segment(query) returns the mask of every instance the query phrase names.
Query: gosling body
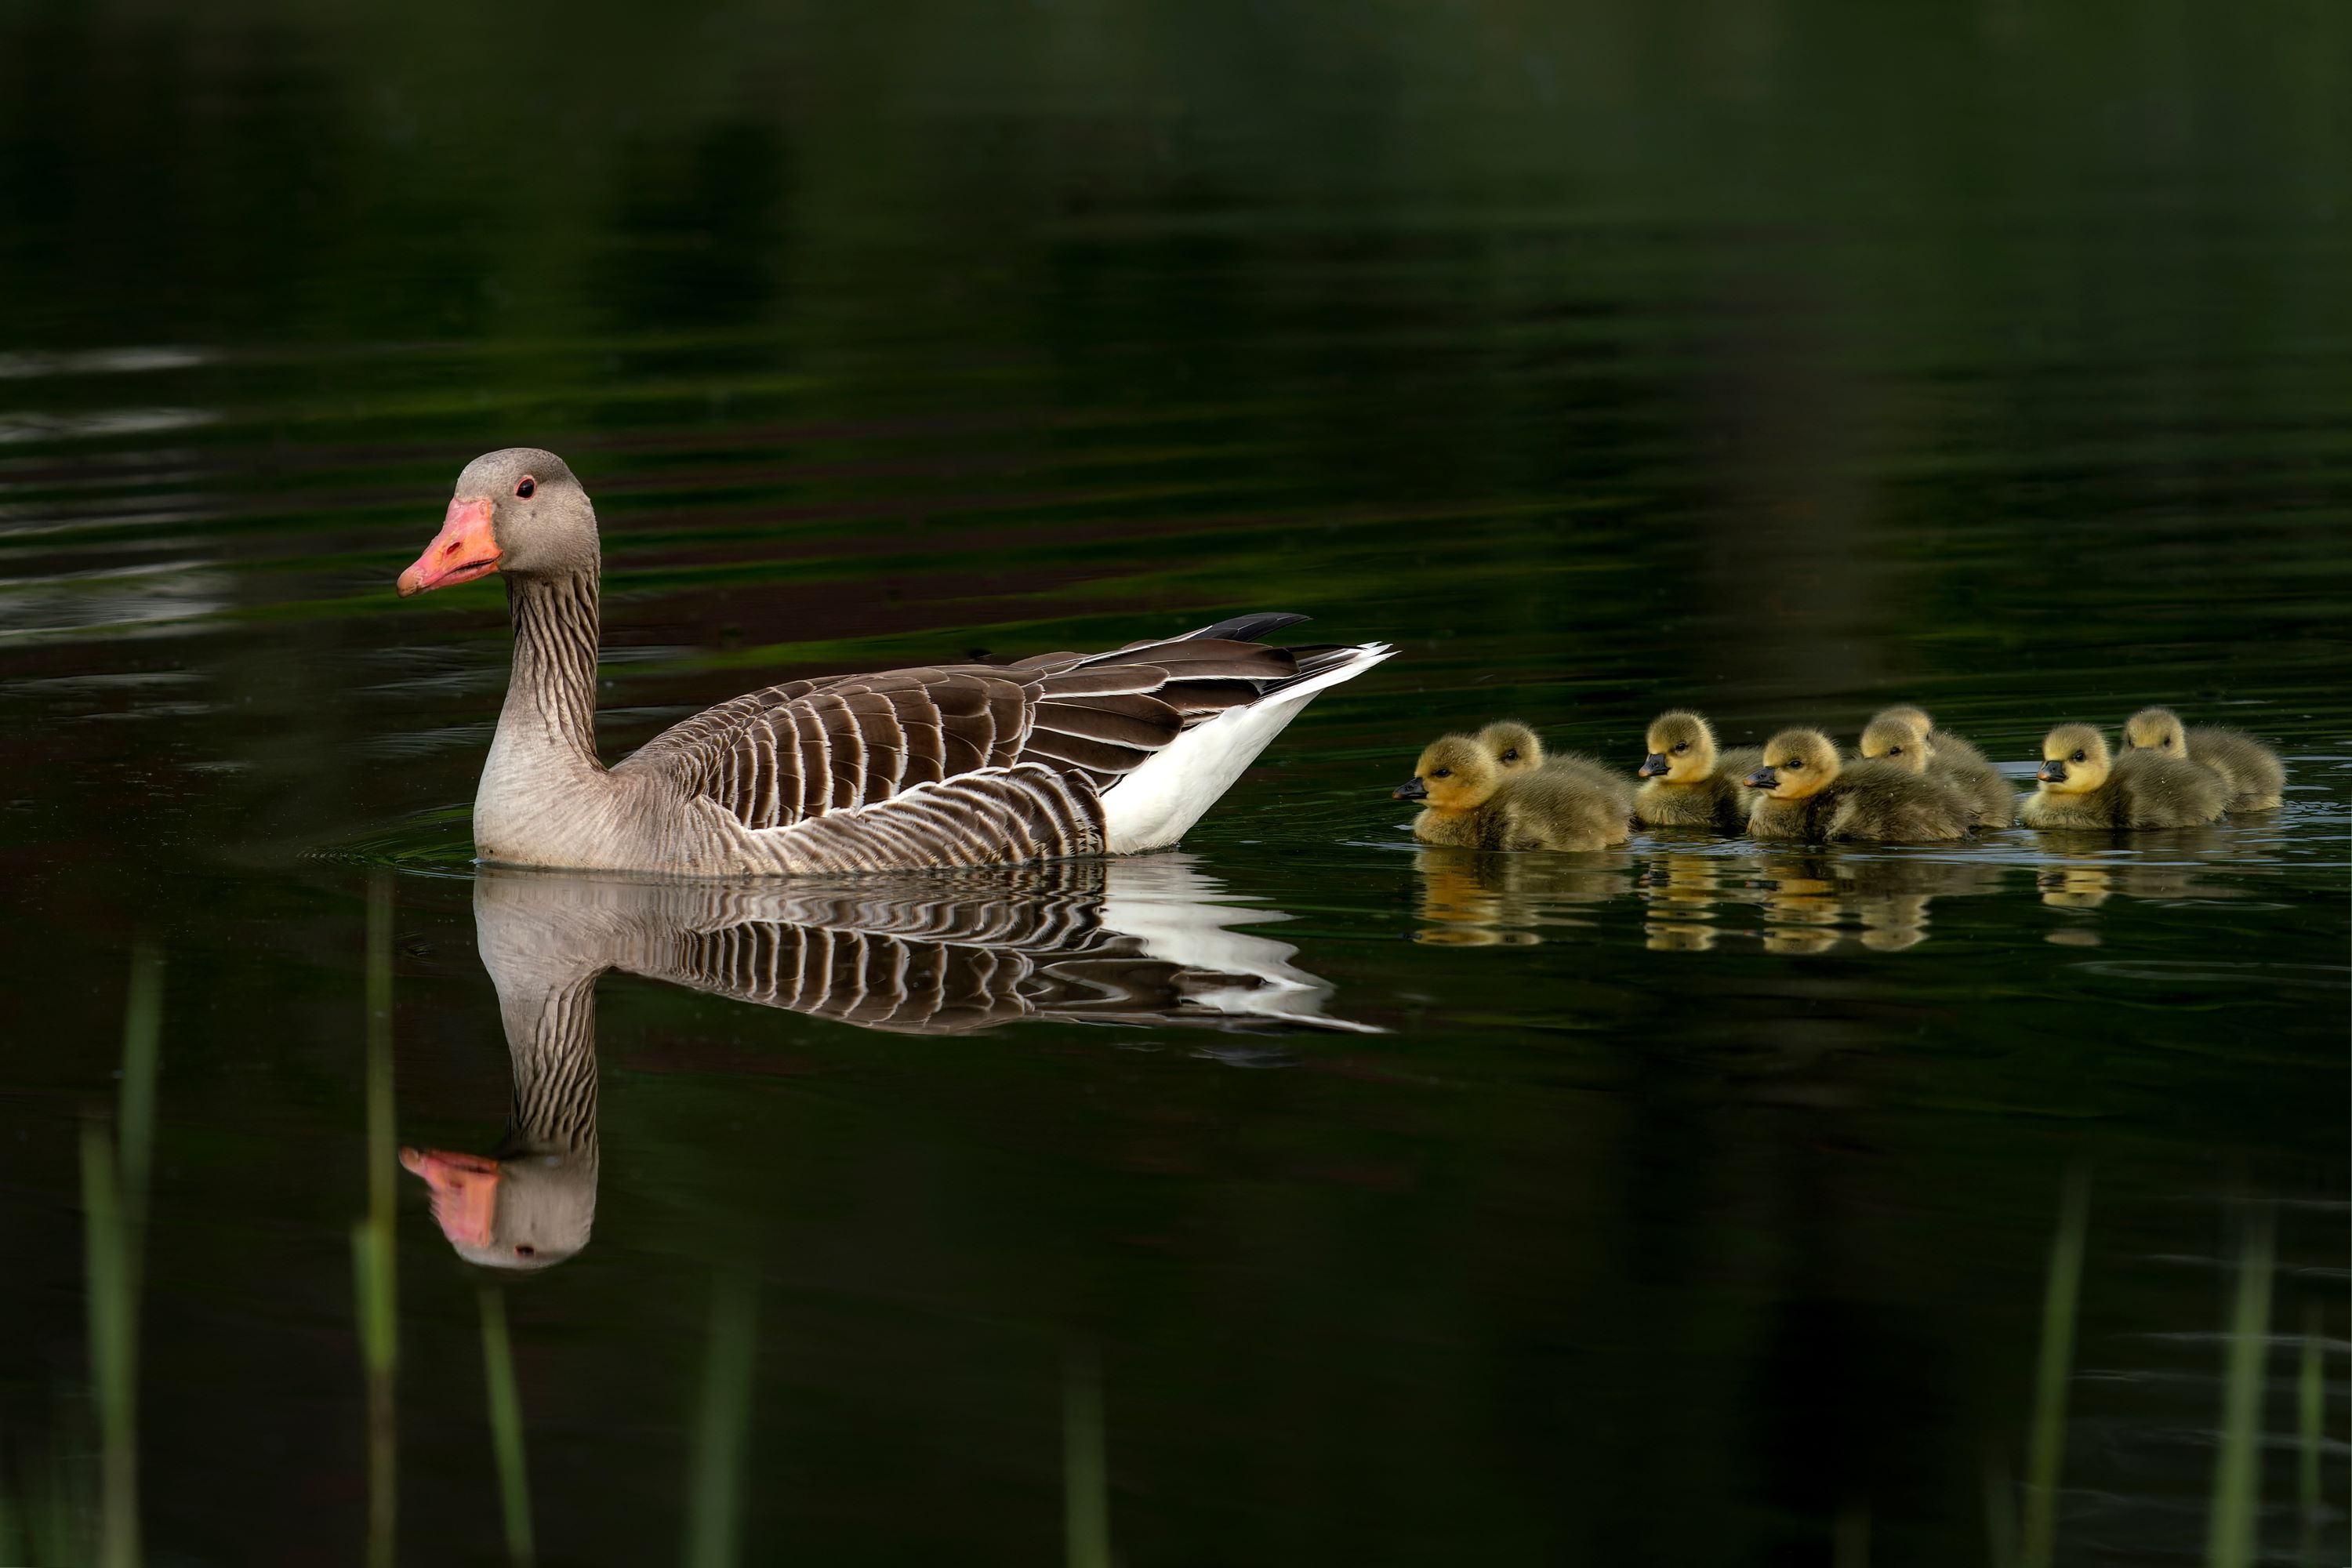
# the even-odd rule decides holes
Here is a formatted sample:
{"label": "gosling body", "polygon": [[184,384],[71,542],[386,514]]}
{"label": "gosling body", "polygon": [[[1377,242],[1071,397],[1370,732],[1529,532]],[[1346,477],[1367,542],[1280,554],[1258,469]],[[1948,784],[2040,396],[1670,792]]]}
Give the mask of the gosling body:
{"label": "gosling body", "polygon": [[2274,751],[2243,731],[2219,726],[2185,726],[2173,710],[2153,706],[2134,714],[2124,725],[2125,754],[2145,752],[2209,768],[2220,777],[2226,793],[2226,809],[2234,812],[2274,809],[2282,804],[2285,768]]}
{"label": "gosling body", "polygon": [[1413,826],[1416,837],[1428,844],[1487,850],[1591,850],[1623,842],[1629,836],[1632,787],[1590,758],[1542,755],[1538,762],[1507,772],[1483,736],[1448,735],[1431,744],[1417,762],[1413,778],[1393,792],[1397,798],[1419,801],[1423,808]]}
{"label": "gosling body", "polygon": [[1906,705],[1890,708],[1876,715],[1864,731],[1860,748],[1862,757],[1874,760],[1888,756],[1907,757],[1916,750],[1928,777],[1958,794],[1971,806],[1971,827],[2010,827],[2017,821],[2018,791],[1974,744],[1953,732],[1935,727],[1925,710]]}
{"label": "gosling body", "polygon": [[1749,832],[1756,837],[1825,841],[1937,842],[1966,837],[1969,832],[1969,803],[1947,786],[1892,761],[1844,762],[1828,737],[1814,730],[1791,730],[1776,734],[1764,747],[1764,764],[1748,776],[1748,786],[1760,792],[1750,811]]}
{"label": "gosling body", "polygon": [[1710,829],[1733,836],[1748,827],[1751,804],[1742,781],[1763,763],[1763,751],[1753,746],[1721,751],[1711,725],[1701,714],[1672,710],[1654,720],[1645,736],[1647,753],[1636,774],[1645,781],[1633,795],[1633,818],[1644,826]]}
{"label": "gosling body", "polygon": [[2066,724],[2054,727],[2044,739],[2037,791],[2023,801],[2020,816],[2034,828],[2122,831],[2190,826],[2218,819],[2230,798],[2220,774],[2211,769],[2147,749],[2112,755],[2101,732],[2087,724]]}

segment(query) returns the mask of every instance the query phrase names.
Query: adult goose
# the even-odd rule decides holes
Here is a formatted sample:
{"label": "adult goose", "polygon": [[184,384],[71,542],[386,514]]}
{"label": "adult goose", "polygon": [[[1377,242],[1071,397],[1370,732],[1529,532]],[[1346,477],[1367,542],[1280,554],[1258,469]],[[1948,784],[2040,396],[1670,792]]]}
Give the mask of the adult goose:
{"label": "adult goose", "polygon": [[499,573],[507,581],[515,646],[510,686],[478,791],[473,826],[478,855],[496,863],[694,875],[830,872],[982,865],[1150,850],[1173,846],[1316,692],[1361,673],[1394,651],[1384,645],[1278,648],[1254,640],[1306,617],[1265,613],[1099,654],[1049,653],[1005,665],[957,665],[796,680],[751,691],[681,721],[609,770],[599,760],[594,737],[600,555],[595,515],[585,490],[560,458],[541,449],[509,448],[480,456],[461,472],[439,534],[397,582],[404,597]]}

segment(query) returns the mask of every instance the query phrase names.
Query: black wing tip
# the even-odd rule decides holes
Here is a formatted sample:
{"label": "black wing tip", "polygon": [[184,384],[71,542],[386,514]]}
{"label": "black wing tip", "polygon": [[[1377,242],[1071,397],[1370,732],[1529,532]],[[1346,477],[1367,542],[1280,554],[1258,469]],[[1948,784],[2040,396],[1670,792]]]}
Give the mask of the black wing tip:
{"label": "black wing tip", "polygon": [[1308,621],[1312,617],[1301,614],[1276,612],[1261,612],[1234,617],[1186,635],[1181,640],[1222,640],[1245,642],[1258,641],[1267,635]]}

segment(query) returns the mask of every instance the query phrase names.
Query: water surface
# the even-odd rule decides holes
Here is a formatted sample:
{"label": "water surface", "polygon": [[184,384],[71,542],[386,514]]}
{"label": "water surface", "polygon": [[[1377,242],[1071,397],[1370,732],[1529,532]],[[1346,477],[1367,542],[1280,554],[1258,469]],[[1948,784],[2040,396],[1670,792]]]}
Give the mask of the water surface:
{"label": "water surface", "polygon": [[[684,7],[361,18],[288,5],[34,11],[0,20],[0,817],[7,868],[0,1207],[0,1497],[99,1489],[81,1128],[118,1122],[121,1016],[139,943],[166,970],[142,1273],[137,1493],[154,1563],[358,1561],[371,1531],[370,1410],[351,1240],[395,1152],[520,1153],[554,1179],[526,1269],[461,1262],[476,1213],[402,1174],[390,1220],[398,1363],[380,1426],[401,1561],[502,1561],[509,1551],[482,1352],[485,1281],[503,1305],[539,1560],[638,1563],[737,1540],[742,1561],[1203,1562],[1985,1562],[2030,1498],[2048,1268],[2070,1181],[2084,1196],[2079,1324],[2059,1368],[2058,1562],[2196,1562],[2205,1552],[2242,1247],[2273,1227],[2260,1539],[2280,1562],[2303,1548],[2296,1381],[2307,1336],[2324,1342],[2318,1561],[2344,1552],[2347,1126],[2352,258],[2344,17],[2277,6],[2113,16],[1737,3],[1649,6]],[[497,585],[394,597],[467,458],[527,442],[567,456],[604,520],[606,754],[746,686],[810,673],[1113,644],[1269,607],[1403,656],[1316,702],[1136,898],[1086,873],[953,892],[758,891],[723,910],[600,879],[478,878],[464,820],[506,675]],[[1458,857],[1415,849],[1387,792],[1430,735],[1509,713],[1630,768],[1654,710],[1696,703],[1738,741],[1802,721],[1842,731],[1910,699],[2021,773],[2046,725],[2163,701],[2275,741],[2292,770],[2281,811],[2124,843],[1999,833],[1955,848],[1785,848],[1658,836],[1601,856]],[[592,1079],[533,1077],[485,963],[516,929],[593,984]],[[369,1074],[370,883],[390,993],[388,1076]],[[868,1005],[909,973],[955,1005]]]}

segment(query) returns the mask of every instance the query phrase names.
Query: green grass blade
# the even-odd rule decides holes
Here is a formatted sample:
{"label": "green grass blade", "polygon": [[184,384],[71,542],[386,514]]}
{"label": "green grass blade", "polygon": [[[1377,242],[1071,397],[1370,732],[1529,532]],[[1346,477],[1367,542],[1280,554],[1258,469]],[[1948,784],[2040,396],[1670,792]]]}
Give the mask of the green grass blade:
{"label": "green grass blade", "polygon": [[2325,1436],[2325,1377],[2324,1316],[2317,1302],[2308,1304],[2305,1314],[2298,1386],[2300,1558],[2306,1565],[2318,1563],[2320,1517],[2322,1502],[2322,1447]]}
{"label": "green grass blade", "polygon": [[392,1568],[396,1551],[398,1309],[395,1251],[395,1104],[392,1047],[392,970],[393,902],[390,872],[380,867],[370,873],[366,905],[364,1079],[368,1213],[352,1229],[355,1304],[368,1397],[369,1510],[367,1561],[372,1568]]}
{"label": "green grass blade", "polygon": [[2265,1207],[2250,1217],[2244,1234],[2225,1362],[2223,1416],[2215,1468],[2207,1552],[2209,1568],[2249,1568],[2255,1559],[2260,1500],[2261,1424],[2273,1266],[2273,1215]]}
{"label": "green grass blade", "polygon": [[155,1112],[155,1089],[159,1062],[163,972],[163,955],[144,944],[134,952],[124,1027],[117,1135],[121,1200],[131,1249],[131,1285],[135,1292],[151,1169]]}
{"label": "green grass blade", "polygon": [[740,1481],[751,1414],[751,1386],[755,1345],[755,1300],[749,1283],[722,1275],[714,1284],[709,1343],[688,1477],[689,1498],[684,1557],[690,1568],[728,1568],[737,1561]]}
{"label": "green grass blade", "polygon": [[2086,1173],[2070,1173],[2062,1188],[2060,1213],[2052,1244],[2043,1305],[2034,1410],[2028,1447],[2027,1473],[2017,1561],[2023,1568],[2049,1568],[2054,1549],[2056,1508],[2064,1452],[2067,1405],[2086,1233],[2089,1184]]}
{"label": "green grass blade", "polygon": [[85,1124],[80,1139],[89,1351],[100,1428],[100,1510],[98,1562],[104,1568],[134,1568],[139,1560],[136,1461],[136,1327],[115,1153],[103,1129]]}
{"label": "green grass blade", "polygon": [[1105,1428],[1098,1363],[1091,1350],[1072,1346],[1065,1355],[1063,1386],[1066,1554],[1066,1568],[1111,1568]]}
{"label": "green grass blade", "polygon": [[486,1385],[509,1556],[517,1568],[530,1568],[535,1552],[524,1443],[525,1433],[518,1386],[514,1373],[502,1292],[486,1286],[479,1292]]}

